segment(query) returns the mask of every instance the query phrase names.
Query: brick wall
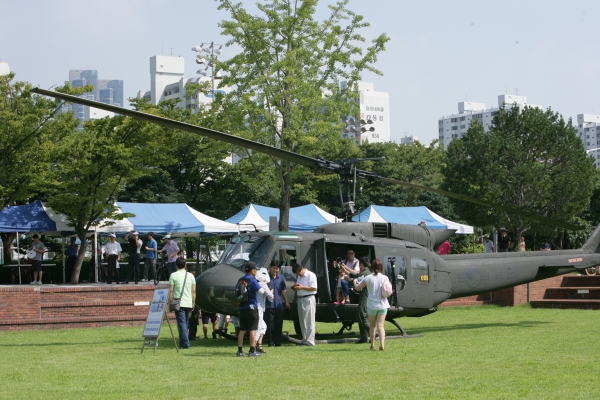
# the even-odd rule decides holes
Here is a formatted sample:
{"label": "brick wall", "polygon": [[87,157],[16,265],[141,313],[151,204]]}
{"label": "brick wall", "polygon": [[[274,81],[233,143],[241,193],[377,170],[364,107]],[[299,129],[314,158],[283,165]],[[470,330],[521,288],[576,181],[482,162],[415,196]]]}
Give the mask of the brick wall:
{"label": "brick wall", "polygon": [[[517,286],[474,296],[469,296],[447,300],[439,306],[459,306],[491,304],[505,306],[510,306],[527,303],[527,284],[523,284]],[[560,287],[564,276],[558,276],[534,282],[529,284],[529,292],[530,300],[544,299],[547,287]]]}
{"label": "brick wall", "polygon": [[0,321],[4,320],[25,319],[29,320],[34,319],[39,319],[41,314],[40,299],[40,294],[39,287],[0,287]]}
{"label": "brick wall", "polygon": [[[145,304],[150,302],[156,286],[152,285],[122,285],[120,286],[84,286],[62,287],[58,286],[26,287],[0,287],[0,330],[49,329],[59,329],[83,327],[123,326],[139,326],[144,324],[148,313],[149,305]],[[158,287],[168,287],[166,284]]]}

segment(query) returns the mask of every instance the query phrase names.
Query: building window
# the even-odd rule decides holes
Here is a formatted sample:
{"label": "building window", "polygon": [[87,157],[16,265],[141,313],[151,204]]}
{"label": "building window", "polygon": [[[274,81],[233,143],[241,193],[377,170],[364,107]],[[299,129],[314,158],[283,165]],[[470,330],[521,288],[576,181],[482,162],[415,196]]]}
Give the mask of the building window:
{"label": "building window", "polygon": [[174,93],[179,93],[180,89],[179,91],[179,87],[175,87],[173,90]]}
{"label": "building window", "polygon": [[465,117],[460,117],[460,121],[465,121]]}
{"label": "building window", "polygon": [[450,129],[454,130],[458,130],[458,127],[456,126],[454,126]]}
{"label": "building window", "polygon": [[439,133],[442,133],[443,132],[443,128],[439,128]]}
{"label": "building window", "polygon": [[451,121],[453,123],[458,122],[458,118],[452,118]]}
{"label": "building window", "polygon": [[458,138],[458,134],[452,134],[452,138],[455,139],[453,138]]}
{"label": "building window", "polygon": [[461,124],[460,129],[465,129],[466,125],[462,125]]}

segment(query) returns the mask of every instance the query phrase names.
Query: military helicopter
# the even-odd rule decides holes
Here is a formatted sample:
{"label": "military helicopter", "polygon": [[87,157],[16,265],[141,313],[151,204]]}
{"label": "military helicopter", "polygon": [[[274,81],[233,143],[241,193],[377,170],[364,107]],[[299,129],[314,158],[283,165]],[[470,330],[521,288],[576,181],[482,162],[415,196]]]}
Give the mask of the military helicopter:
{"label": "military helicopter", "polygon": [[[316,318],[318,322],[343,323],[339,333],[349,329],[356,320],[356,304],[333,305],[329,277],[333,261],[349,247],[353,248],[357,257],[366,256],[369,260],[378,259],[384,263],[384,273],[390,278],[394,290],[386,319],[397,327],[404,337],[410,337],[394,319],[401,317],[420,317],[437,311],[437,306],[448,299],[484,293],[593,267],[600,265],[600,224],[580,250],[568,250],[486,254],[437,255],[433,250],[454,233],[454,230],[433,230],[425,227],[390,223],[347,222],[320,226],[312,233],[273,232],[250,232],[241,234],[234,238],[216,265],[197,277],[197,303],[205,311],[236,315],[239,309],[233,293],[237,280],[244,275],[243,266],[247,260],[254,261],[260,267],[268,267],[274,258],[282,263],[281,273],[290,289],[296,280],[291,265],[297,262],[317,275],[318,284]],[[574,225],[461,195],[379,176],[369,172],[356,169],[356,163],[351,161],[335,162],[308,157],[231,135],[161,117],[64,94],[36,88],[34,92],[71,102],[98,108],[176,129],[183,130],[267,154],[296,163],[337,173],[346,181],[348,196],[345,206],[349,215],[353,212],[353,202],[350,196],[350,185],[358,179],[386,182],[437,193],[531,218],[549,225],[573,230],[579,228]],[[286,317],[294,322],[299,332],[297,307],[292,306]],[[288,300],[296,304],[296,293],[288,288]]]}

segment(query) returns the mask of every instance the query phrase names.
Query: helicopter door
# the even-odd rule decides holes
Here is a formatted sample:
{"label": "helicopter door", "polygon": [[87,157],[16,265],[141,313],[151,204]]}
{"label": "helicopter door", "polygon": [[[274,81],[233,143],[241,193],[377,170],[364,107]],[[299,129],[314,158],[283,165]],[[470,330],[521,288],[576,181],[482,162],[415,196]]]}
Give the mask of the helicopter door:
{"label": "helicopter door", "polygon": [[[404,308],[431,308],[433,305],[433,284],[430,280],[434,266],[432,257],[425,255],[420,251],[416,252],[410,251],[403,252],[403,256],[398,255],[392,256],[392,255],[384,257],[384,270],[391,280],[394,278],[393,270],[396,274],[396,293],[391,296],[390,301],[394,301],[397,297],[398,305]],[[402,275],[406,282],[401,282],[397,275]]]}
{"label": "helicopter door", "polygon": [[319,303],[331,303],[331,298],[330,287],[325,244],[325,238],[314,241],[315,255],[315,263],[316,267],[315,269],[317,277],[317,292]]}

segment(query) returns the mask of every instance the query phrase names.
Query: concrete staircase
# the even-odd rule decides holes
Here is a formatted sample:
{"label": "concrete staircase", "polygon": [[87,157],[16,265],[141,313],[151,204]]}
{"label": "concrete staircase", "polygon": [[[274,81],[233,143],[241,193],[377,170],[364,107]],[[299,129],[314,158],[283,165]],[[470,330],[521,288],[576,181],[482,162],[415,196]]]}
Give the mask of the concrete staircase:
{"label": "concrete staircase", "polygon": [[593,276],[577,275],[567,275],[563,277],[560,287],[547,287],[543,299],[531,300],[530,305],[535,308],[550,308],[573,309],[600,309],[600,275]]}

